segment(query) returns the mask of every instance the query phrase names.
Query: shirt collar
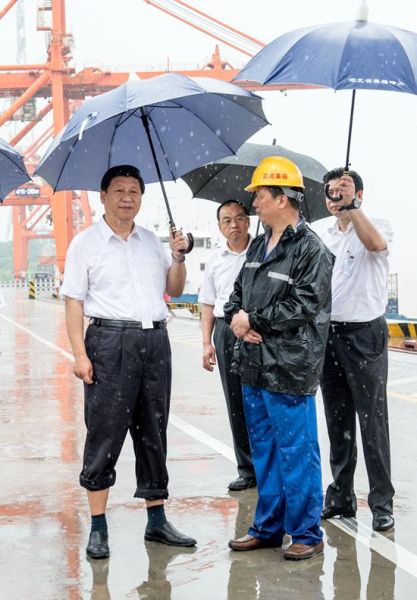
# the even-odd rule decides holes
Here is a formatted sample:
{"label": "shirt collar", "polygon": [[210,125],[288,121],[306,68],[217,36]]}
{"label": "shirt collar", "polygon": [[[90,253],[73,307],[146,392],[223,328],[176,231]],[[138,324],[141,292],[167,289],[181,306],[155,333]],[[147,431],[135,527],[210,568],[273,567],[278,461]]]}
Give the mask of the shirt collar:
{"label": "shirt collar", "polygon": [[227,240],[225,240],[221,247],[221,252],[223,256],[228,255],[226,254],[237,255],[241,255],[246,253],[250,246],[253,240],[253,238],[249,233],[249,238],[248,243],[246,247],[242,252],[238,253],[231,250],[228,245]]}
{"label": "shirt collar", "polygon": [[305,224],[305,218],[300,213],[298,221],[295,227],[295,229],[294,231],[296,232],[300,226]]}
{"label": "shirt collar", "polygon": [[[304,228],[305,224],[305,219],[301,214],[294,228],[292,225],[288,225],[284,230],[281,237],[280,241],[282,241],[289,237],[296,234],[300,228]],[[269,226],[264,226],[265,232],[265,243],[267,244],[272,234],[272,230]]]}
{"label": "shirt collar", "polygon": [[[116,234],[112,230],[105,220],[104,215],[97,223],[97,225],[103,238],[106,243],[113,237],[117,239],[121,238]],[[130,235],[135,235],[140,239],[139,229],[134,222],[132,231]]]}
{"label": "shirt collar", "polygon": [[335,222],[331,224],[332,225],[328,228],[328,232],[333,235],[344,234],[348,233],[353,227],[351,220],[348,224],[347,230],[343,232],[339,227],[339,222],[337,218],[335,218]]}

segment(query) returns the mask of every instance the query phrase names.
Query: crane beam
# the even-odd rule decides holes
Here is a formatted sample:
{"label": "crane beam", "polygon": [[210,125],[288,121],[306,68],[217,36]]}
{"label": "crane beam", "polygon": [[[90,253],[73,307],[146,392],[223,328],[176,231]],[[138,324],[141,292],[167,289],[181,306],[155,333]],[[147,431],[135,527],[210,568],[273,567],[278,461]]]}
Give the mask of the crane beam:
{"label": "crane beam", "polygon": [[10,0],[7,4],[0,12],[0,19],[7,14],[8,11],[16,4],[17,0]]}
{"label": "crane beam", "polygon": [[52,104],[50,101],[43,109],[39,111],[35,118],[28,123],[10,142],[11,145],[15,145],[22,139],[42,120],[44,116],[49,113],[52,108]]}
{"label": "crane beam", "polygon": [[[247,35],[200,10],[181,0],[143,0],[148,4],[184,23],[225,44],[246,55],[251,57],[264,47],[264,43],[252,37]],[[242,47],[246,44],[247,48]]]}
{"label": "crane beam", "polygon": [[[105,72],[97,69],[87,68],[72,76],[63,74],[62,81],[64,98],[74,100],[83,99],[88,96],[92,96],[109,91],[129,80],[130,72]],[[33,72],[26,73],[0,73],[0,98],[18,97],[39,80],[38,74]],[[137,76],[141,79],[151,78],[169,72],[179,72],[190,77],[211,77],[230,82],[238,73],[238,69],[206,69],[184,70],[136,71]],[[316,88],[320,86],[308,86],[299,84],[273,85],[264,86],[256,82],[234,82],[237,86],[251,90],[282,90]],[[52,85],[49,77],[45,77],[41,85],[32,93],[32,97],[49,99],[52,94]]]}

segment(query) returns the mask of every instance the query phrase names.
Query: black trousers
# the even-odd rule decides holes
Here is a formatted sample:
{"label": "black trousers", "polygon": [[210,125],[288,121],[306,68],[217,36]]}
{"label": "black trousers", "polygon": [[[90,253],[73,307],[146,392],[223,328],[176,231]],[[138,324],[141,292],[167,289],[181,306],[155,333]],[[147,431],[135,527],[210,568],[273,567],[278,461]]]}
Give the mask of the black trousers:
{"label": "black trousers", "polygon": [[354,489],[354,475],[357,459],[356,432],[356,413],[359,419],[364,455],[370,488],[368,503],[373,513],[392,513],[392,500],[395,492],[391,482],[389,428],[386,390],[388,367],[387,342],[387,327],[385,319],[382,317],[368,323],[331,325],[321,380],[321,385],[330,444],[330,463],[334,481],[327,489],[325,505],[343,510],[356,510],[357,504]]}
{"label": "black trousers", "polygon": [[89,324],[86,334],[86,348],[94,370],[94,383],[85,387],[85,421],[87,430],[82,471],[80,475],[80,485],[91,491],[102,490],[114,485],[116,477],[115,467],[128,431],[132,438],[136,462],[136,476],[137,486],[134,496],[149,499],[168,498],[168,475],[166,465],[167,442],[166,438],[171,390],[171,351],[166,327],[158,329],[116,329]]}
{"label": "black trousers", "polygon": [[233,353],[233,349],[236,339],[229,326],[225,323],[224,319],[216,319],[213,338],[221,380],[226,401],[239,475],[252,479],[256,477],[251,457],[249,441],[243,407],[242,390],[239,376],[230,372]]}

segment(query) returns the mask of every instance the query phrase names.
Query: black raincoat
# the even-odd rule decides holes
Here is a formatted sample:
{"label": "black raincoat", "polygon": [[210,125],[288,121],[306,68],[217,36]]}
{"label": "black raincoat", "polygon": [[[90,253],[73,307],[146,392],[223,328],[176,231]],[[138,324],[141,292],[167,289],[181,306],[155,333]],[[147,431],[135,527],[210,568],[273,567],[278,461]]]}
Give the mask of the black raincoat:
{"label": "black raincoat", "polygon": [[242,383],[263,388],[273,392],[301,395],[316,394],[323,361],[331,310],[331,280],[334,257],[317,235],[302,220],[295,231],[291,225],[285,229],[278,244],[264,261],[266,233],[255,239],[248,250],[247,258],[235,283],[234,290],[224,308],[226,322],[230,324],[233,315],[241,309],[248,313],[251,327],[263,336],[263,341],[260,345],[237,340],[232,367],[240,374]]}

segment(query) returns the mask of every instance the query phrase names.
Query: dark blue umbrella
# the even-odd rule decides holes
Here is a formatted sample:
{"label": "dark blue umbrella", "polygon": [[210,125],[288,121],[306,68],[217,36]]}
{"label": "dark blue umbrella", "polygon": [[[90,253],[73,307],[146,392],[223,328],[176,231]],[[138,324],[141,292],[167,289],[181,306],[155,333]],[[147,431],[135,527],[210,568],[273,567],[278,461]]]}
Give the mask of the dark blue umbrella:
{"label": "dark blue umbrella", "polygon": [[31,179],[30,175],[27,173],[22,156],[16,149],[0,138],[0,204],[9,192],[17,188]]}
{"label": "dark blue umbrella", "polygon": [[44,155],[36,172],[52,185],[55,191],[77,189],[98,190],[102,176],[109,167],[120,164],[131,164],[138,167],[146,183],[159,181],[167,208],[171,227],[175,227],[164,187],[163,181],[176,179],[188,171],[224,156],[235,153],[244,141],[268,123],[263,112],[261,98],[232,84],[210,78],[191,79],[182,75],[171,73],[145,80],[131,80],[113,90],[86,101],[74,114],[65,128]]}
{"label": "dark blue umbrella", "polygon": [[353,89],[346,161],[346,170],[348,170],[352,127],[356,89],[367,89],[402,92],[417,94],[417,34],[393,27],[369,22],[363,16],[355,21],[326,24],[294,30],[277,38],[260,51],[236,76],[236,80],[251,80],[267,84],[278,84],[285,85],[300,84],[332,88],[336,90]]}

